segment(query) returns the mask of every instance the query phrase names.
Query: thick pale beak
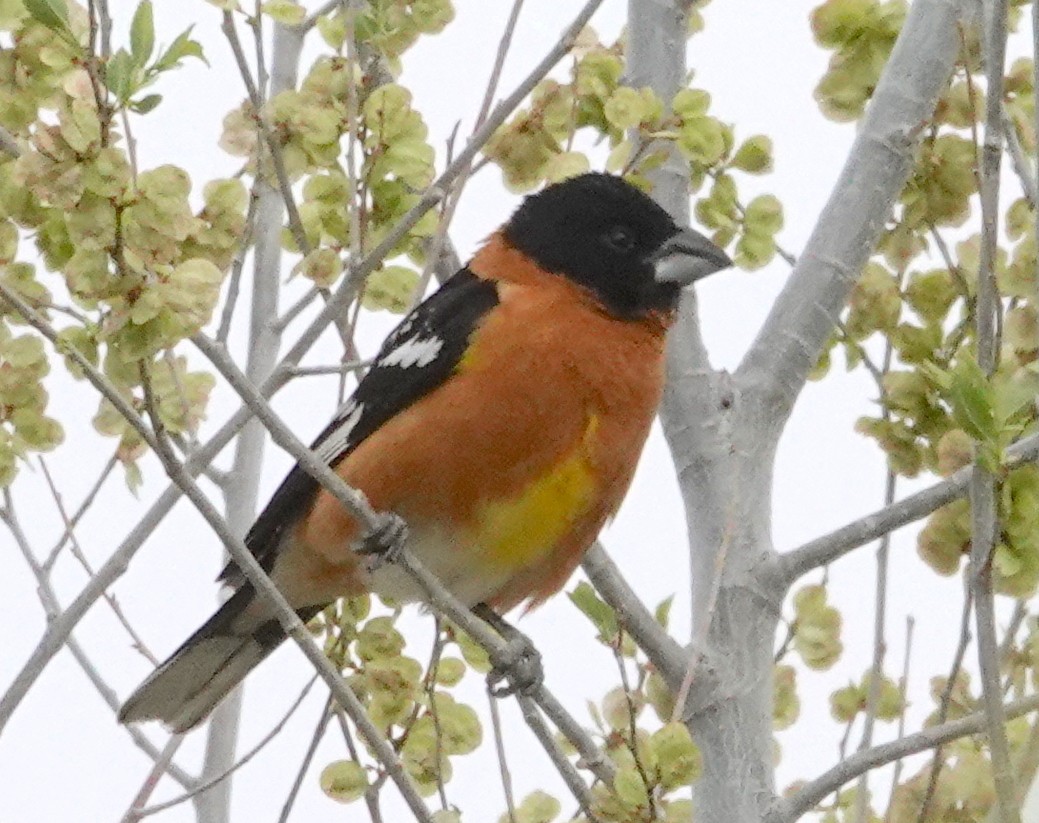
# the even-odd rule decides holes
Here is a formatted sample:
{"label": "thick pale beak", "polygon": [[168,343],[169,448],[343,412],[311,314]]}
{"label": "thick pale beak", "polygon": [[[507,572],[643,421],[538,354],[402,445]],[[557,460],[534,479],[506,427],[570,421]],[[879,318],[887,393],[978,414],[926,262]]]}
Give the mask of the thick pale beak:
{"label": "thick pale beak", "polygon": [[685,287],[713,273],[732,266],[733,262],[723,250],[702,234],[686,227],[663,242],[652,257],[656,282],[673,283]]}

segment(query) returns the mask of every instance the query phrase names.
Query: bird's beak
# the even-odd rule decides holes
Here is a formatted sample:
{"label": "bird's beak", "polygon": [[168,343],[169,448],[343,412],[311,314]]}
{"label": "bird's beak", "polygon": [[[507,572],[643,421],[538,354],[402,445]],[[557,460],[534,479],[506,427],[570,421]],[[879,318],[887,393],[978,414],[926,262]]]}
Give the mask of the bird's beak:
{"label": "bird's beak", "polygon": [[723,250],[702,234],[687,228],[679,231],[663,242],[651,258],[654,268],[656,281],[662,283],[673,283],[685,287],[713,273],[732,266],[733,262]]}

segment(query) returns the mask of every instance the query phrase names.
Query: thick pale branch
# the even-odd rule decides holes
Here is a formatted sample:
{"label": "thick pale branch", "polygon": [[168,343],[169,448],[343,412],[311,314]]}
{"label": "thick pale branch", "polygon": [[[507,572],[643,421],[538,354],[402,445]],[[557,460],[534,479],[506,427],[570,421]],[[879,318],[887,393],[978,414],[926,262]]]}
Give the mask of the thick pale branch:
{"label": "thick pale branch", "polygon": [[962,11],[962,0],[917,0],[911,6],[900,35],[861,124],[861,129],[829,200],[789,280],[738,371],[737,379],[767,403],[771,428],[778,434],[834,326],[857,276],[872,251],[911,168],[912,153],[923,124],[927,122],[951,74],[960,43],[958,25]]}
{"label": "thick pale branch", "polygon": [[[819,777],[803,786],[793,795],[777,801],[767,817],[767,823],[792,823],[811,810],[827,796],[866,772],[886,765],[914,754],[930,750],[941,744],[960,738],[985,731],[987,723],[984,712],[977,712],[955,721],[951,721],[850,756]],[[1006,718],[1011,719],[1039,710],[1039,695],[1011,702],[1004,707]]]}
{"label": "thick pale branch", "polygon": [[[969,467],[960,470],[946,480],[814,540],[780,556],[778,562],[781,578],[789,585],[805,574],[840,558],[846,554],[888,533],[925,517],[942,506],[967,494],[974,468]],[[1031,435],[1008,448],[1004,468],[1008,470],[1039,459],[1039,435]]]}

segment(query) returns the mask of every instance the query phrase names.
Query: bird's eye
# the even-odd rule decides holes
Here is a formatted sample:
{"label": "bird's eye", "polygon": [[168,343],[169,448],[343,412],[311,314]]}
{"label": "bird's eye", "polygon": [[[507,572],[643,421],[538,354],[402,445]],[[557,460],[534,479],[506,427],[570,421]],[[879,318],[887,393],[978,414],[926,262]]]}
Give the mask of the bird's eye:
{"label": "bird's eye", "polygon": [[619,224],[609,229],[606,233],[604,238],[608,245],[615,250],[623,252],[627,252],[632,250],[637,242],[634,233],[628,228]]}

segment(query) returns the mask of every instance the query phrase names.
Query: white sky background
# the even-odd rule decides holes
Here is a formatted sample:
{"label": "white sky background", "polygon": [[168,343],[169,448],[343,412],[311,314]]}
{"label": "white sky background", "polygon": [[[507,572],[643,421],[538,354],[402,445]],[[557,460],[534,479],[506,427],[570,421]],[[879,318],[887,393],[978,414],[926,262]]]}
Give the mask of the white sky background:
{"label": "white sky background", "polygon": [[[775,173],[740,183],[745,196],[773,191],[786,205],[786,226],[778,238],[793,253],[800,252],[843,162],[854,128],[825,121],[810,96],[829,56],[813,45],[807,17],[817,0],[718,0],[706,9],[707,29],[690,42],[694,84],[713,93],[713,112],[736,126],[737,139],[766,132],[775,143]],[[54,660],[8,725],[0,744],[0,822],[120,820],[151,764],[129,740],[66,651]],[[877,394],[863,371],[847,377],[839,364],[829,379],[806,388],[780,446],[774,495],[776,547],[788,549],[881,506],[885,467],[875,448],[851,428]],[[192,20],[212,68],[192,61],[156,88],[166,97],[156,112],[133,119],[142,169],[171,162],[189,169],[198,194],[204,181],[234,173],[240,162],[216,148],[222,116],[244,96],[241,82],[219,30],[219,12],[205,3],[157,1],[159,40],[167,43]],[[115,589],[124,610],[155,653],[163,658],[213,610],[221,549],[192,508],[181,502],[144,547]],[[651,606],[675,592],[674,631],[681,640],[688,634],[688,578],[683,515],[667,448],[655,431],[628,499],[603,541],[630,581]],[[475,117],[511,1],[456,0],[457,18],[442,35],[422,40],[407,56],[402,81],[413,91],[442,159],[445,138],[460,119],[464,135]],[[778,771],[779,788],[832,766],[841,730],[828,718],[829,691],[863,675],[872,645],[872,550],[831,569],[831,598],[844,610],[846,654],[831,673],[800,673],[801,723],[779,736],[784,755]],[[908,529],[895,537],[890,575],[888,672],[901,672],[905,614],[916,617],[910,730],[930,711],[925,680],[946,670],[956,641],[961,604],[960,582],[938,578],[919,561]],[[597,699],[618,680],[612,658],[564,595],[521,622],[544,655],[548,684],[579,719],[586,720],[585,698]],[[735,368],[789,272],[779,259],[762,272],[725,272],[698,286],[704,335],[715,366]],[[235,776],[233,820],[276,820],[325,699],[326,690],[319,684],[283,733]],[[50,382],[53,407],[66,427],[66,442],[49,460],[69,509],[76,507],[111,452],[112,442],[97,439],[89,424],[97,403],[91,388],[63,379],[59,366]],[[45,626],[34,580],[5,531],[0,536],[0,689],[5,688],[35,646]],[[281,717],[309,676],[309,666],[290,643],[248,680],[241,744],[244,752]],[[111,481],[77,533],[87,555],[100,566],[167,482],[154,461],[148,460],[140,503],[132,502],[120,480]],[[526,0],[499,92],[507,94],[545,52],[581,4],[554,0]],[[113,687],[124,697],[150,669],[100,602],[76,634]],[[491,166],[471,180],[450,233],[464,260],[519,201],[502,190],[498,171]],[[459,759],[447,793],[471,821],[495,820],[505,807],[492,747]],[[503,702],[506,743],[517,798],[546,783],[569,811],[574,806],[510,701]],[[319,432],[336,406],[334,382],[305,377],[277,396],[274,404],[304,440]],[[345,755],[340,737],[327,733],[291,818],[318,822],[368,819],[362,803],[345,808],[327,799],[316,786],[321,765]],[[14,489],[18,513],[40,555],[49,550],[61,532],[41,476],[24,469]],[[411,655],[427,659],[430,620],[412,608],[406,621]],[[269,446],[260,499],[265,500],[291,465],[287,455]],[[592,22],[607,41],[620,29],[627,4],[609,0]],[[360,325],[365,352],[373,351],[396,317],[365,314]],[[84,585],[84,574],[70,560],[55,580],[64,604]],[[238,405],[229,390],[217,390],[202,440]],[[132,0],[112,0],[116,45],[126,44]],[[176,760],[195,772],[205,735],[189,737]],[[328,334],[308,362],[328,363],[339,355]],[[481,683],[473,677],[462,694],[486,715]],[[193,822],[193,806],[187,803],[154,819]],[[153,799],[168,799],[180,790],[166,780]],[[243,301],[236,316],[241,333],[249,311]],[[887,724],[879,724],[878,740],[894,736]]]}

